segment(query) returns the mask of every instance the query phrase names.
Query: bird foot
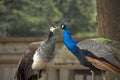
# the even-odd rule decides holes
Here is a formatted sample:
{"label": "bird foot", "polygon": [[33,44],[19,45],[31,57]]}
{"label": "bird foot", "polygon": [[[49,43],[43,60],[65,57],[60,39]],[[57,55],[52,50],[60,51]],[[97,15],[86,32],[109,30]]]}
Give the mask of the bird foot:
{"label": "bird foot", "polygon": [[95,75],[94,71],[91,70],[90,72],[92,73],[91,79],[94,80],[95,80]]}

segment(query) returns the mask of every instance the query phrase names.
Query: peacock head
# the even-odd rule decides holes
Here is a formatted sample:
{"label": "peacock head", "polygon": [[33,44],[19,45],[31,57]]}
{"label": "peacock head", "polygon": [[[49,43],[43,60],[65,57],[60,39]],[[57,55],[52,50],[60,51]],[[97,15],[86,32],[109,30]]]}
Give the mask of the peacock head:
{"label": "peacock head", "polygon": [[67,30],[68,29],[68,25],[64,23],[64,25],[63,23],[60,27],[60,29]]}
{"label": "peacock head", "polygon": [[58,27],[54,26],[51,26],[50,29],[50,31],[54,33],[56,29],[57,31]]}

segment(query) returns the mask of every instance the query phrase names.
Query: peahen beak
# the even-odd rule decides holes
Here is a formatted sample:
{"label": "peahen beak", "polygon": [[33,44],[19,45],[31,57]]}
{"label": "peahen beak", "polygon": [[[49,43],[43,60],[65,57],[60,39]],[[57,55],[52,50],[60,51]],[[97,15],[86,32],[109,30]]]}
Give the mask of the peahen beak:
{"label": "peahen beak", "polygon": [[59,27],[53,26],[51,26],[50,31],[54,32],[55,30],[59,29]]}

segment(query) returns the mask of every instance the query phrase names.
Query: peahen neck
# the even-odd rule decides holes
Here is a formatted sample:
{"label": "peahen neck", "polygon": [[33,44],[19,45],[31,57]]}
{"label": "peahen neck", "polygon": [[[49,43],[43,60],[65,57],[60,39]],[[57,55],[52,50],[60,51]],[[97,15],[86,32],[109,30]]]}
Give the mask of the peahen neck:
{"label": "peahen neck", "polygon": [[50,31],[46,40],[45,39],[45,43],[51,43],[51,44],[55,42],[55,38],[54,33]]}
{"label": "peahen neck", "polygon": [[73,53],[77,53],[75,52],[76,50],[75,51],[76,45],[78,42],[72,39],[69,29],[65,29],[64,33],[63,38],[64,43],[69,50]]}

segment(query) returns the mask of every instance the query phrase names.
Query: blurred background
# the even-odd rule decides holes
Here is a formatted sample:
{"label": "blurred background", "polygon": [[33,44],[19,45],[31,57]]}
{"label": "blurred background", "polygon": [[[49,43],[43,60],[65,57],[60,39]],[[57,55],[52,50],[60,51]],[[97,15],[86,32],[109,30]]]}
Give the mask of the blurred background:
{"label": "blurred background", "polygon": [[[40,41],[48,34],[50,26],[53,25],[59,26],[66,21],[65,20],[65,19],[69,19],[68,23],[73,37],[77,39],[78,40],[82,40],[87,38],[96,37],[101,36],[99,37],[104,37],[117,40],[120,41],[120,29],[119,24],[120,18],[119,14],[120,12],[119,8],[116,9],[118,6],[119,1],[115,0],[84,0],[0,0],[0,79],[3,80],[13,80],[13,79],[17,65],[25,50],[25,49],[31,42]],[[57,43],[56,51],[57,55],[53,61],[52,65],[49,68],[48,73],[45,80],[90,80],[90,75],[91,75],[90,71],[86,68],[80,65],[79,61],[72,55],[70,53],[63,45],[63,43],[61,39],[63,31],[56,31]],[[114,80],[115,76],[111,73],[110,72],[107,76],[108,80]],[[101,74],[97,72],[96,80],[102,80]],[[55,64],[57,64],[60,66],[55,66]],[[98,16],[97,14],[98,11]]]}
{"label": "blurred background", "polygon": [[0,37],[41,37],[47,33],[50,26],[53,25],[59,26],[63,23],[65,18],[69,18],[70,20],[69,24],[72,31],[71,31],[73,35],[77,37],[84,36],[95,36],[97,35],[97,31],[96,14],[96,0],[90,0],[92,1],[86,0],[64,0],[66,1],[58,0],[1,0],[0,3]]}

